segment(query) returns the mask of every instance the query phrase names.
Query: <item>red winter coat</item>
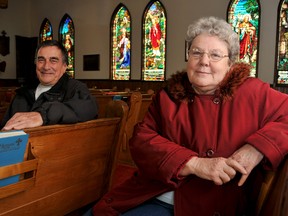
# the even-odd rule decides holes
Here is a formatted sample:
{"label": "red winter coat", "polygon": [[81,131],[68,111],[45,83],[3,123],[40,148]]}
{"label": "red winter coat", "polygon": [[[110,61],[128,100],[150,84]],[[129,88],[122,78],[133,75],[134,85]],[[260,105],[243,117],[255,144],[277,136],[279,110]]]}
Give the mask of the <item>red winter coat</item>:
{"label": "red winter coat", "polygon": [[[249,67],[244,64],[236,64],[226,76],[214,96],[195,94],[185,72],[178,73],[171,78],[167,88],[162,90],[156,95],[150,108],[142,123],[138,124],[135,128],[133,137],[130,141],[131,154],[139,169],[129,180],[106,194],[94,207],[94,215],[98,216],[107,215],[118,215],[134,207],[151,198],[171,190],[175,190],[174,207],[175,216],[211,216],[215,214],[229,216],[244,215],[253,215],[253,212],[263,176],[263,168],[276,168],[287,153],[288,149],[288,96],[272,89],[269,85],[256,78],[249,78]],[[194,175],[183,178],[179,177],[178,173],[186,162],[193,156],[204,157],[228,157],[247,142],[264,154],[264,159],[253,171],[243,186],[237,186],[239,179],[238,175],[230,182],[220,186],[215,185],[212,181],[204,180]]]}

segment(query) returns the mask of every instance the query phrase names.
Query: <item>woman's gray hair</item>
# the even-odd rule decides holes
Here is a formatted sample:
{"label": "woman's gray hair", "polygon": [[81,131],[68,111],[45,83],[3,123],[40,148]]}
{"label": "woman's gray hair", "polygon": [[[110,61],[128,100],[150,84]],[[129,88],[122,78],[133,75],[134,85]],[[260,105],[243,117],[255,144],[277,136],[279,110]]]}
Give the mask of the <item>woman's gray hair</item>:
{"label": "woman's gray hair", "polygon": [[192,24],[188,26],[186,40],[188,44],[189,49],[194,39],[199,35],[203,33],[206,33],[210,35],[216,36],[221,40],[225,41],[227,43],[229,52],[229,58],[232,63],[236,62],[239,58],[240,47],[238,34],[233,30],[231,25],[224,20],[219,18],[213,17],[203,17],[205,18],[201,18]]}

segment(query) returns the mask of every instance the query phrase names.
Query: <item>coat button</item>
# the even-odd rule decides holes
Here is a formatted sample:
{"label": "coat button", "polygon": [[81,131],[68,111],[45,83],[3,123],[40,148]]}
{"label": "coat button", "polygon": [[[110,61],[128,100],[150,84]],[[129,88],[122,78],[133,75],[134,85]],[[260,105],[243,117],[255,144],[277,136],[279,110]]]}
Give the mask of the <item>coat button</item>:
{"label": "coat button", "polygon": [[206,154],[208,157],[212,157],[214,155],[214,151],[211,149],[209,149],[206,153]]}
{"label": "coat button", "polygon": [[213,103],[215,104],[219,104],[220,102],[220,98],[217,97],[213,99]]}
{"label": "coat button", "polygon": [[113,202],[113,199],[112,198],[108,198],[104,201],[106,201],[107,204],[108,202],[108,204]]}
{"label": "coat button", "polygon": [[213,216],[220,216],[222,215],[218,212],[214,212]]}

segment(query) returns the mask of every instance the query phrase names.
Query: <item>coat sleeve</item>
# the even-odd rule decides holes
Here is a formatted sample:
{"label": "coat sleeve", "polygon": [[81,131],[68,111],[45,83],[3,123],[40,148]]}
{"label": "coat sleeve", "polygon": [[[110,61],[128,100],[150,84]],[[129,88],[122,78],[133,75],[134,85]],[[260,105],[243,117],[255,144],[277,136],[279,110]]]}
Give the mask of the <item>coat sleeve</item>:
{"label": "coat sleeve", "polygon": [[197,154],[191,150],[182,146],[178,143],[176,143],[164,136],[161,118],[165,118],[166,117],[159,114],[161,109],[166,102],[160,100],[160,94],[157,94],[149,108],[147,113],[142,122],[135,126],[133,135],[130,141],[130,148],[131,154],[141,174],[152,177],[154,180],[158,180],[169,186],[176,187],[181,183],[182,178],[178,176],[180,170],[189,159]]}
{"label": "coat sleeve", "polygon": [[73,85],[69,85],[63,101],[56,101],[58,100],[49,101],[49,99],[45,102],[39,107],[32,111],[40,112],[43,119],[44,125],[58,124],[64,124],[82,122],[94,119],[96,118],[98,113],[98,109],[97,104],[95,100],[91,95],[86,85],[76,80],[73,80]]}
{"label": "coat sleeve", "polygon": [[273,89],[267,84],[260,84],[260,86],[257,86],[258,91],[255,91],[253,95],[254,105],[255,103],[255,109],[258,109],[259,121],[259,130],[252,134],[246,139],[246,143],[248,143],[252,145],[264,154],[264,165],[269,168],[276,169],[280,163],[284,158],[288,151],[288,95],[282,93]]}

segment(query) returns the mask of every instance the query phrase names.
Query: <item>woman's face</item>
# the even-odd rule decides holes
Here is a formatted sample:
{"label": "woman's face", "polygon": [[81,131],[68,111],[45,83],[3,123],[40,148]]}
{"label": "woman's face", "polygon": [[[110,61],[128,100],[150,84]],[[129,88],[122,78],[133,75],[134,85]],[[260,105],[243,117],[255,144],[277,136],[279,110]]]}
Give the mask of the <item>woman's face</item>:
{"label": "woman's face", "polygon": [[228,55],[228,47],[227,43],[221,40],[217,36],[213,36],[206,34],[201,34],[196,37],[193,41],[190,48],[189,53],[189,57],[187,65],[187,71],[189,80],[197,94],[213,94],[220,83],[223,79],[230,68],[230,61]]}

